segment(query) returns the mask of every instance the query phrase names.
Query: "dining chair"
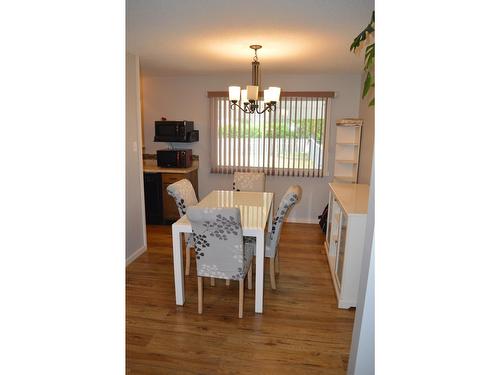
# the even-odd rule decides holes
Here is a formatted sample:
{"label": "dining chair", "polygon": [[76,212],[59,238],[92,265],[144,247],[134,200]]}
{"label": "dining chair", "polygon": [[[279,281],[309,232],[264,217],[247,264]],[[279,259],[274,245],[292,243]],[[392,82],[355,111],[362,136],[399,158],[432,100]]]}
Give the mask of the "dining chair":
{"label": "dining chair", "polygon": [[[265,192],[265,174],[261,172],[234,172],[233,177],[233,191],[258,192]],[[228,286],[230,285],[230,281],[226,279],[226,285]],[[246,237],[244,240],[246,241]]]}
{"label": "dining chair", "polygon": [[[269,270],[272,290],[276,290],[276,283],[275,274],[279,272],[279,242],[282,226],[285,219],[295,204],[301,199],[302,189],[299,185],[291,185],[281,199],[280,203],[275,216],[273,218],[271,231],[266,233],[264,240],[265,240],[265,257],[270,259],[270,263]],[[254,237],[245,237],[245,245],[252,248],[255,254],[256,241]]]}
{"label": "dining chair", "polygon": [[[196,205],[198,202],[195,191],[191,183],[188,179],[183,179],[167,186],[167,193],[174,199],[180,215],[181,217],[185,215],[188,207]],[[186,275],[190,275],[190,249],[194,247],[193,237],[191,233],[188,237],[185,236],[186,248]]]}
{"label": "dining chair", "polygon": [[196,256],[198,283],[198,313],[203,314],[203,278],[206,277],[239,281],[239,309],[238,315],[241,319],[243,315],[244,280],[248,274],[248,288],[251,289],[252,277],[251,269],[254,255],[253,248],[245,246],[242,233],[240,208],[213,208],[189,207],[186,212],[192,227]]}
{"label": "dining chair", "polygon": [[265,192],[265,174],[260,172],[234,172],[233,179],[233,190],[237,191],[258,192]]}

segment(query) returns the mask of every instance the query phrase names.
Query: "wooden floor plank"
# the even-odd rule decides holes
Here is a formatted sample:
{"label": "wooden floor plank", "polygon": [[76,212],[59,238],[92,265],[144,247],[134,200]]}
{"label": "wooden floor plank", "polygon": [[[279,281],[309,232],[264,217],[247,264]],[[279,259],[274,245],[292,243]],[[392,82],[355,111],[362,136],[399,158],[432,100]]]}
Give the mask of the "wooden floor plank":
{"label": "wooden floor plank", "polygon": [[[197,314],[197,280],[195,272],[185,278],[186,302],[184,306],[175,306],[171,226],[147,226],[148,250],[126,268],[126,342],[127,374],[346,374],[355,310],[338,309],[323,245],[324,237],[318,225],[285,223],[280,242],[280,273],[277,277],[277,291],[271,289],[268,271],[269,263],[266,259],[265,270],[264,315],[254,313],[254,290],[245,290],[243,319],[238,319],[238,283],[233,281],[228,288],[222,280],[217,280],[215,287],[211,287],[207,279],[204,285],[204,306],[202,315]],[[196,271],[196,261],[192,253],[192,270]]]}

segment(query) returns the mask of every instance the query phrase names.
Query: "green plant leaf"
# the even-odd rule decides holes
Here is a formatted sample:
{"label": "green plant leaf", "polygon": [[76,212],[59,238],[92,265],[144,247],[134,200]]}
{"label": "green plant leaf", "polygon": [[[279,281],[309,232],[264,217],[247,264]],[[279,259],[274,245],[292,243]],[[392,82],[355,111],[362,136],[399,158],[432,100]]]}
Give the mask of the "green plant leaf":
{"label": "green plant leaf", "polygon": [[373,54],[374,56],[375,52],[375,43],[371,43],[373,44],[368,45],[366,48],[365,54]]}
{"label": "green plant leaf", "polygon": [[359,46],[359,42],[356,38],[351,45],[350,48],[351,53],[354,49],[355,52],[356,48],[360,47]]}
{"label": "green plant leaf", "polygon": [[361,32],[353,41],[353,42],[350,47],[350,51],[354,51],[360,46],[361,40]]}
{"label": "green plant leaf", "polygon": [[372,85],[372,76],[370,72],[368,72],[365,79],[364,85],[362,98],[364,98],[367,94],[369,90]]}
{"label": "green plant leaf", "polygon": [[371,68],[372,67],[375,55],[375,48],[374,43],[372,44],[366,48],[365,53],[365,65],[364,69],[365,71],[369,71]]}
{"label": "green plant leaf", "polygon": [[[363,68],[366,73],[365,81],[364,81],[362,98],[365,98],[368,93],[370,89],[375,87],[374,77],[372,76],[371,71],[374,64],[375,58],[375,42],[365,47],[364,62],[364,68]],[[362,42],[366,40],[369,35],[375,32],[375,10],[372,13],[370,22],[353,41],[350,46],[350,51],[355,52],[360,47]],[[374,106],[375,102],[375,97],[369,102],[369,106]]]}

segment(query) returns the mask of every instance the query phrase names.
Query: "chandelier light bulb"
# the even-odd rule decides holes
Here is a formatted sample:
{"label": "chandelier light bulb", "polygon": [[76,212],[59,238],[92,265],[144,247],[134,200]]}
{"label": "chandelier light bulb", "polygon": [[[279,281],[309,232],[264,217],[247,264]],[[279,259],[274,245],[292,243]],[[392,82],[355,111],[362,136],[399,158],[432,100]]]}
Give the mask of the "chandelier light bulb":
{"label": "chandelier light bulb", "polygon": [[269,87],[269,91],[270,101],[274,102],[278,102],[280,98],[280,96],[281,88],[277,87]]}
{"label": "chandelier light bulb", "polygon": [[241,90],[241,102],[245,104],[248,104],[249,102],[247,94],[247,90],[245,89],[246,90]]}
{"label": "chandelier light bulb", "polygon": [[229,86],[229,97],[230,101],[236,101],[236,102],[240,100],[240,87],[238,86]]}
{"label": "chandelier light bulb", "polygon": [[271,102],[271,91],[270,89],[266,89],[265,91],[264,89],[264,103],[268,103]]}
{"label": "chandelier light bulb", "polygon": [[258,99],[258,94],[259,86],[248,85],[247,87],[247,91],[248,99],[251,101],[257,101]]}

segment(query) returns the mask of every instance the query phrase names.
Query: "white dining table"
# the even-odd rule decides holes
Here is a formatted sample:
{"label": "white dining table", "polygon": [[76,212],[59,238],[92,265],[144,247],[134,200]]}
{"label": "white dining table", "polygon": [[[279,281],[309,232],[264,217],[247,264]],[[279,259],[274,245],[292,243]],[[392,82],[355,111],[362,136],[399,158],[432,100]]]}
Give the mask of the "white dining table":
{"label": "white dining table", "polygon": [[[264,240],[266,228],[270,231],[272,226],[273,200],[273,193],[265,192],[249,192],[216,190],[211,192],[195,206],[200,207],[214,208],[221,207],[236,207],[240,209],[241,215],[241,221],[243,236],[256,237],[256,264],[255,287],[255,313],[263,313],[264,257],[265,244]],[[192,233],[191,224],[185,214],[172,225],[174,274],[176,303],[178,305],[184,305],[185,299],[184,283],[183,248],[182,233]]]}

